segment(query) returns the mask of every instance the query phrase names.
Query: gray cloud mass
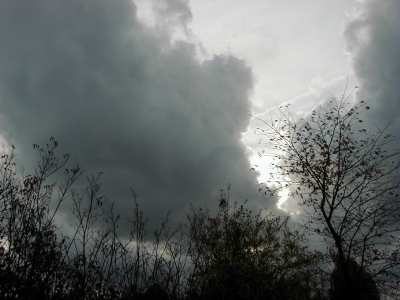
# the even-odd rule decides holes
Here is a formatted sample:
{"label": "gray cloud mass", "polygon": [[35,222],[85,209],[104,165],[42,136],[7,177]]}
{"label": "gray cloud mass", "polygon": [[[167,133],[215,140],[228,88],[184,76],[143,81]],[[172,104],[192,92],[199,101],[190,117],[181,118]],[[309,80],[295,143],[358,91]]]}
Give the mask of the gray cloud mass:
{"label": "gray cloud mass", "polygon": [[[161,27],[147,25],[137,18],[135,4],[129,0],[29,1],[1,0],[0,5],[1,28],[0,40],[0,133],[8,142],[17,145],[19,158],[24,164],[37,159],[32,143],[46,143],[51,135],[60,142],[60,154],[67,152],[80,161],[86,174],[104,172],[103,181],[106,194],[116,200],[117,209],[130,212],[130,186],[139,196],[139,200],[147,214],[157,223],[169,209],[178,220],[187,210],[190,203],[199,206],[207,204],[211,207],[217,203],[219,190],[231,182],[233,188],[232,193],[240,200],[248,199],[256,202],[260,200],[256,184],[256,173],[250,171],[249,154],[241,139],[249,124],[251,104],[249,98],[253,85],[252,71],[243,60],[230,56],[216,56],[201,63],[196,58],[196,46],[186,41],[171,42],[171,32],[178,27],[187,32],[187,23],[192,17],[186,1],[167,2],[157,8],[158,13],[169,15]],[[273,208],[273,203],[261,198],[260,206]]]}
{"label": "gray cloud mass", "polygon": [[[130,0],[39,0],[35,1],[13,0],[0,0],[0,134],[9,143],[17,146],[19,163],[31,170],[38,158],[32,147],[33,143],[45,144],[52,135],[60,142],[59,154],[67,152],[80,161],[87,175],[103,171],[104,192],[112,199],[116,199],[116,208],[127,214],[131,211],[130,186],[138,194],[141,205],[155,225],[170,210],[173,219],[182,220],[190,205],[214,207],[217,203],[220,189],[232,183],[232,195],[237,200],[249,199],[252,208],[267,207],[277,214],[276,199],[263,198],[257,191],[257,173],[250,171],[249,152],[242,140],[242,134],[247,131],[250,124],[251,107],[250,96],[255,82],[252,70],[244,61],[232,55],[219,55],[201,62],[196,54],[201,48],[189,26],[193,17],[187,0],[154,1],[154,24],[148,24],[138,18],[136,5]],[[355,76],[359,87],[355,94],[356,100],[370,101],[371,109],[366,113],[364,126],[373,127],[372,123],[381,127],[395,118],[392,130],[397,133],[400,126],[399,111],[400,83],[400,3],[396,0],[363,0],[349,14],[349,19],[344,25],[343,35],[353,71],[349,83],[351,92]],[[329,80],[318,75],[311,83],[308,92],[289,101],[300,115],[308,112],[319,101],[329,99],[332,93],[340,97],[346,83],[346,75]],[[69,208],[65,205],[61,207],[67,215]],[[250,137],[246,140],[259,140],[258,136]]]}
{"label": "gray cloud mass", "polygon": [[367,122],[382,128],[390,121],[394,122],[390,129],[397,134],[400,128],[400,120],[398,117],[400,110],[400,2],[396,0],[387,0],[383,1],[371,0],[367,0],[346,25],[343,35],[346,42],[346,47],[345,51],[349,54],[351,63],[355,74],[360,83],[360,87],[356,94],[356,99],[360,101],[370,101],[371,107],[367,117]]}

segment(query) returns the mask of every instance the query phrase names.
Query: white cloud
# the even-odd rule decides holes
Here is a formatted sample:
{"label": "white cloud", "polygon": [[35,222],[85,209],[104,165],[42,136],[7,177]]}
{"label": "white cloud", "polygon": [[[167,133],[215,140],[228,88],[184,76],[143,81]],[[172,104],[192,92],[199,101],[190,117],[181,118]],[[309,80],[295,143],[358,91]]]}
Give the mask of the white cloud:
{"label": "white cloud", "polygon": [[[346,93],[350,101],[370,101],[371,110],[366,113],[364,123],[367,129],[372,129],[376,126],[382,128],[390,121],[394,121],[390,130],[398,134],[400,123],[398,116],[400,109],[400,91],[399,87],[400,77],[400,25],[399,17],[400,3],[396,1],[374,1],[370,0],[346,9],[346,15],[348,19],[343,26],[343,37],[345,44],[345,51],[349,58],[352,71],[335,77],[322,73],[317,73],[311,80],[306,92],[284,102],[270,103],[268,109],[256,116],[268,122],[276,110],[275,106],[289,103],[294,116],[301,117],[311,112],[314,107],[332,97],[341,98]],[[268,165],[272,161],[265,157],[261,158],[254,156],[253,163],[259,166],[262,181],[268,180]],[[245,137],[246,143],[252,147],[256,153],[265,147],[258,144],[259,137],[254,136],[253,132],[249,131]],[[296,210],[296,205],[287,201],[283,204],[285,209]],[[251,129],[262,125],[258,120],[253,119]]]}

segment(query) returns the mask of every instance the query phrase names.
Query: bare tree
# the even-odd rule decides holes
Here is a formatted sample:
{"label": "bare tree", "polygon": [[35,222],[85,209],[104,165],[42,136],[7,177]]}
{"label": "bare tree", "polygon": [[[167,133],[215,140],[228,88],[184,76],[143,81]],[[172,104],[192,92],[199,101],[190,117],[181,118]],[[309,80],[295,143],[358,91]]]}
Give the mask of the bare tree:
{"label": "bare tree", "polygon": [[347,104],[348,98],[335,99],[320,105],[307,116],[298,120],[290,111],[290,105],[280,107],[277,115],[272,117],[258,132],[266,137],[264,144],[266,148],[260,155],[272,155],[275,160],[271,177],[266,186],[265,194],[275,195],[279,192],[286,192],[297,199],[304,210],[304,225],[310,234],[319,235],[327,247],[327,256],[330,261],[330,267],[334,264],[341,270],[349,299],[360,299],[362,289],[375,281],[381,293],[395,297],[394,292],[399,290],[399,274],[397,269],[400,264],[399,225],[399,159],[398,138],[388,133],[390,122],[386,128],[371,131],[363,128],[363,121],[360,116],[370,110],[368,103],[361,102],[354,105]]}
{"label": "bare tree", "polygon": [[[120,233],[121,217],[115,210],[113,201],[107,199],[101,189],[101,175],[87,177],[87,186],[81,189],[75,188],[74,184],[83,172],[78,164],[71,168],[67,168],[68,154],[59,159],[55,152],[58,144],[52,137],[50,143],[43,147],[33,145],[40,157],[36,170],[31,174],[18,175],[16,170],[14,146],[9,152],[4,151],[0,158],[0,299],[134,299],[155,294],[167,295],[171,299],[181,299],[185,291],[185,282],[189,268],[186,237],[181,228],[171,229],[166,219],[155,233],[154,240],[146,240],[145,226],[147,221],[139,207],[134,193],[133,217],[123,225],[131,229],[131,234]],[[72,224],[56,225],[58,211],[63,201],[71,205]],[[56,174],[64,172],[64,181]]]}
{"label": "bare tree", "polygon": [[[60,206],[69,196],[69,190],[81,173],[79,165],[69,169],[64,169],[65,181],[61,184],[56,184],[52,179],[52,175],[63,169],[70,156],[65,155],[59,160],[54,151],[58,144],[52,137],[49,144],[42,148],[37,145],[33,147],[39,152],[40,159],[34,173],[30,175],[23,174],[18,176],[15,167],[14,156],[14,146],[10,152],[4,151],[0,161],[0,237],[2,244],[0,248],[0,295],[2,299],[48,299],[62,290],[64,285],[63,250],[66,240],[57,238],[59,227],[54,224],[54,218]],[[55,205],[54,209],[50,210],[51,200]]]}

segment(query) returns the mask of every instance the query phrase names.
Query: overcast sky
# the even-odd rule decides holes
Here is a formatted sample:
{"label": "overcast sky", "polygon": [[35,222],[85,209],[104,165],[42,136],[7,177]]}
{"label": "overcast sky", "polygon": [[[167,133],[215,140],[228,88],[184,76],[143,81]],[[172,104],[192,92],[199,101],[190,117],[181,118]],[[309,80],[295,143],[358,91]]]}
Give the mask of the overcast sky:
{"label": "overcast sky", "polygon": [[[267,163],[256,158],[259,137],[253,133],[258,124],[250,115],[268,118],[268,109],[289,101],[299,115],[309,112],[318,102],[334,95],[340,97],[349,81],[349,93],[357,84],[356,99],[372,99],[369,121],[380,124],[397,117],[399,110],[400,54],[399,19],[399,0],[360,1],[342,0],[287,0],[283,1],[265,0],[167,0],[163,1],[137,0],[36,0],[0,0],[0,134],[6,142],[17,146],[19,162],[29,167],[38,159],[31,144],[47,142],[52,135],[60,142],[60,154],[67,152],[79,160],[88,174],[103,171],[104,192],[116,201],[117,209],[128,213],[133,208],[129,200],[131,187],[138,195],[140,204],[152,221],[157,222],[170,210],[174,219],[181,219],[188,210],[190,204],[213,207],[218,201],[219,190],[231,183],[233,199],[240,200],[248,199],[252,207],[266,207],[277,213],[277,199],[263,198],[258,192],[258,183],[268,171]],[[260,165],[261,176],[250,169],[254,164]]]}

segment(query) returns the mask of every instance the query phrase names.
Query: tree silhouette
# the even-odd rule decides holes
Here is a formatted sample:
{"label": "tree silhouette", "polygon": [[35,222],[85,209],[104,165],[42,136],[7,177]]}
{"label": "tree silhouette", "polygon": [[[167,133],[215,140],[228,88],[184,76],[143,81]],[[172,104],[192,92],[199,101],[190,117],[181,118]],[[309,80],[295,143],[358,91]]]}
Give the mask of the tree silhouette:
{"label": "tree silhouette", "polygon": [[[48,299],[63,289],[65,277],[65,266],[63,262],[63,251],[66,239],[58,239],[57,232],[58,228],[54,223],[54,218],[60,205],[68,196],[69,189],[81,173],[79,166],[65,170],[65,179],[64,184],[57,185],[51,181],[51,175],[62,169],[70,157],[66,154],[61,160],[54,155],[54,150],[57,146],[57,142],[52,137],[50,143],[41,149],[38,145],[34,145],[41,158],[33,175],[23,175],[19,177],[16,173],[14,159],[15,155],[14,148],[8,153],[4,152],[1,157],[0,172],[0,236],[3,243],[0,248],[0,295],[2,299]],[[56,191],[57,195],[55,210],[50,211],[49,206]]]}
{"label": "tree silhouette", "polygon": [[299,231],[291,230],[288,225],[289,218],[274,217],[270,214],[262,217],[262,212],[254,214],[243,206],[231,205],[225,196],[221,195],[219,208],[215,216],[211,216],[210,212],[206,209],[193,210],[189,218],[189,232],[191,243],[191,254],[194,259],[194,269],[190,283],[190,299],[311,299],[312,282],[315,268],[316,254],[308,252],[304,237]]}
{"label": "tree silhouette", "polygon": [[[380,300],[379,292],[377,288],[374,280],[372,276],[364,270],[360,268],[359,264],[355,260],[351,259],[349,262],[348,270],[349,270],[350,279],[353,285],[360,284],[360,293],[359,297],[366,300]],[[335,300],[352,300],[352,295],[348,292],[343,270],[337,263],[331,275],[331,280],[330,299]]]}
{"label": "tree silhouette", "polygon": [[399,245],[398,241],[400,232],[399,225],[399,158],[398,139],[386,132],[390,124],[385,128],[371,132],[362,127],[361,115],[371,108],[363,101],[353,106],[347,103],[344,96],[339,100],[335,99],[320,105],[307,116],[298,120],[291,114],[289,105],[279,108],[279,113],[269,122],[264,122],[265,126],[257,131],[267,138],[266,149],[259,155],[272,155],[276,162],[270,179],[267,183],[265,194],[275,195],[279,192],[286,192],[297,199],[304,210],[304,226],[310,234],[321,237],[321,242],[326,244],[328,263],[335,264],[341,270],[347,290],[353,299],[361,299],[364,276],[352,276],[352,262],[356,261],[360,274],[369,274],[375,281],[382,294],[392,294],[399,289],[399,275],[396,269],[400,264]]}
{"label": "tree silhouette", "polygon": [[[302,231],[290,228],[289,217],[276,217],[263,211],[254,214],[243,205],[229,204],[229,197],[222,193],[218,209],[214,216],[206,209],[192,209],[186,223],[172,226],[167,216],[149,239],[146,233],[146,218],[140,209],[134,192],[131,216],[121,216],[116,210],[113,202],[102,193],[101,174],[87,177],[86,185],[77,185],[77,181],[83,173],[79,164],[69,167],[69,154],[59,158],[56,154],[57,142],[52,138],[45,147],[33,146],[40,156],[35,172],[18,176],[14,159],[14,148],[0,156],[0,299],[168,299],[172,300],[203,299],[324,299],[320,291],[317,264],[320,254],[308,250],[307,241]],[[69,224],[59,224],[58,213],[62,205],[69,205],[71,213],[68,220]],[[124,233],[120,228],[124,219]]]}
{"label": "tree silhouette", "polygon": [[[5,151],[0,159],[0,299],[126,299],[154,294],[159,283],[168,288],[163,295],[170,293],[177,297],[184,287],[177,286],[177,278],[184,275],[185,264],[178,265],[181,256],[184,242],[178,238],[172,243],[176,231],[170,231],[166,221],[158,228],[155,241],[147,241],[145,227],[147,220],[139,208],[135,194],[132,208],[133,216],[130,220],[131,235],[123,236],[119,231],[121,216],[115,212],[114,203],[103,195],[101,189],[100,175],[88,177],[88,184],[80,190],[73,186],[82,173],[79,164],[67,169],[69,155],[65,155],[60,158],[55,153],[58,143],[52,137],[46,147],[34,146],[40,157],[38,164],[33,174],[18,176],[14,159],[16,150]],[[71,205],[71,222],[75,222],[66,235],[55,222],[59,208],[64,203]],[[59,173],[64,173],[64,181],[55,182],[60,179]],[[173,263],[177,263],[175,269],[168,266]]]}

